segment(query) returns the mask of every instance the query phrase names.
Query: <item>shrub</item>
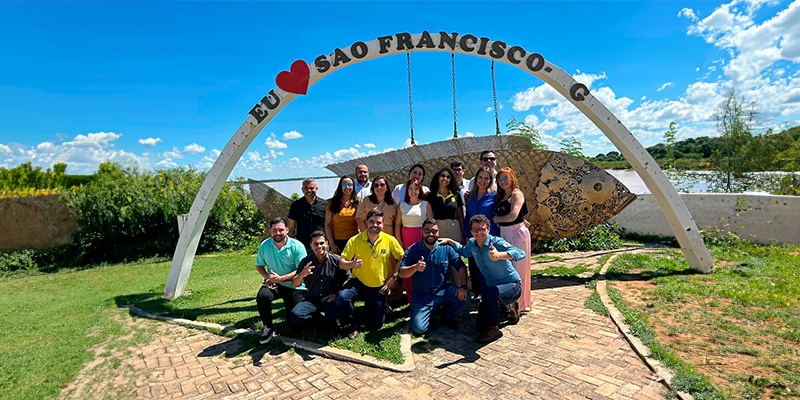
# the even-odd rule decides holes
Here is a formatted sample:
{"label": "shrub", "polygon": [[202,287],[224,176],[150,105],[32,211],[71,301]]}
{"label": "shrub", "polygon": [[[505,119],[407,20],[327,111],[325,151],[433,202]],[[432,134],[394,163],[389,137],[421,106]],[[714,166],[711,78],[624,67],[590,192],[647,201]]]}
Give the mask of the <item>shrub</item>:
{"label": "shrub", "polygon": [[534,250],[538,252],[557,252],[580,251],[589,251],[613,249],[618,248],[622,245],[622,241],[620,237],[620,227],[615,223],[603,223],[588,230],[582,233],[571,237],[560,239],[540,241],[537,245]]}
{"label": "shrub", "polygon": [[[62,194],[77,220],[77,229],[73,237],[74,250],[79,256],[76,262],[85,263],[115,262],[157,256],[167,256],[173,254],[178,238],[177,215],[188,212],[206,174],[190,169],[177,168],[168,170],[140,172],[134,168],[124,168],[114,163],[102,163],[91,183]],[[264,218],[238,181],[224,187],[209,215],[198,251],[215,251],[236,248],[258,239],[264,227]]]}
{"label": "shrub", "polygon": [[35,254],[33,250],[24,250],[18,252],[0,254],[0,276],[6,276],[23,271],[30,271],[36,269],[36,263],[34,259]]}

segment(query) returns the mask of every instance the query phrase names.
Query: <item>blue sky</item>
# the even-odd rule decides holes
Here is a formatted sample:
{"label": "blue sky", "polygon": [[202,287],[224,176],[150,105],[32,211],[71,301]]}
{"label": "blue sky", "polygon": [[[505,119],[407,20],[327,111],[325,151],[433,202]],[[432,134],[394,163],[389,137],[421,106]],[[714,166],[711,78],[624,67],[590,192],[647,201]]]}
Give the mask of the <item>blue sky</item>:
{"label": "blue sky", "polygon": [[[537,52],[585,84],[647,146],[660,142],[671,121],[679,122],[679,138],[716,134],[712,116],[731,87],[756,104],[762,128],[800,125],[800,1],[789,1],[533,2],[136,2],[107,1],[75,2],[0,1],[0,167],[12,167],[28,161],[46,168],[57,162],[66,162],[68,174],[90,174],[107,159],[145,169],[191,166],[207,170],[256,102],[275,87],[275,76],[300,58],[312,64],[315,57],[352,44],[402,32],[443,31],[487,37]],[[409,144],[408,100],[405,56],[397,55],[355,64],[323,79],[279,113],[254,141],[231,175],[259,179],[331,175],[324,165]],[[550,149],[557,150],[559,140],[573,136],[580,140],[587,156],[614,150],[613,145],[576,108],[534,76],[499,62],[495,67],[501,126],[512,116],[538,127]],[[442,52],[411,53],[416,141],[426,143],[448,139],[453,133],[450,56]],[[460,135],[493,135],[494,129],[489,59],[456,54],[458,125]]]}

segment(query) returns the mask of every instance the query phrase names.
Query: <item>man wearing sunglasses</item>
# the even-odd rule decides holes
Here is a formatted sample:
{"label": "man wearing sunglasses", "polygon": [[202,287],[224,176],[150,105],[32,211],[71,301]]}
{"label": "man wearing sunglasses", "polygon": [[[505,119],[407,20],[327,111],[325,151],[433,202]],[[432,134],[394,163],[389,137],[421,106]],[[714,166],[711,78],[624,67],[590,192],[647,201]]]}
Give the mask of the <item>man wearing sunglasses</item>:
{"label": "man wearing sunglasses", "polygon": [[[469,295],[466,284],[467,280],[466,268],[460,256],[449,246],[442,246],[438,245],[439,231],[436,219],[427,219],[423,222],[422,231],[423,239],[408,248],[402,260],[399,274],[401,278],[412,278],[413,282],[411,313],[411,329],[415,334],[420,335],[427,331],[433,312],[440,307],[446,307],[442,320],[443,325],[453,330],[458,330],[458,325],[454,318],[470,304]],[[460,279],[460,287],[449,283],[450,274],[449,269],[451,265],[458,271]]]}
{"label": "man wearing sunglasses", "polygon": [[519,320],[517,301],[521,294],[521,279],[509,260],[520,260],[525,256],[525,252],[511,245],[500,237],[489,235],[490,222],[486,216],[479,214],[470,218],[470,228],[473,236],[465,246],[446,238],[440,239],[438,243],[453,246],[458,254],[465,257],[474,257],[476,264],[485,278],[485,287],[482,291],[482,300],[479,307],[477,321],[479,335],[477,339],[478,343],[487,343],[502,337],[499,326],[501,312],[510,309],[509,318],[509,324],[516,324]]}
{"label": "man wearing sunglasses", "polygon": [[[496,190],[496,183],[494,179],[497,173],[496,169],[497,165],[497,158],[494,152],[490,150],[485,150],[480,154],[479,158],[479,162],[481,166],[487,168],[491,171],[493,179],[492,187]],[[467,183],[467,188],[472,187],[472,178]]]}

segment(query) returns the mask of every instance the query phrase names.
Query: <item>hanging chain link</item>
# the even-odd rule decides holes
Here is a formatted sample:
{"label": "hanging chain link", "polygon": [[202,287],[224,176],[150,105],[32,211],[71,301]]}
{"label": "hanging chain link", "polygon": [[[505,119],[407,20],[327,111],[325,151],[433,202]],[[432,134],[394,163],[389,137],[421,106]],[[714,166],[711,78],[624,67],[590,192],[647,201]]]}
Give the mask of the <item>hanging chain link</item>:
{"label": "hanging chain link", "polygon": [[414,137],[414,130],[413,111],[412,92],[411,75],[410,56],[410,52],[407,52],[407,77],[408,81],[409,109],[410,122],[411,142],[412,146],[416,144]]}
{"label": "hanging chain link", "polygon": [[494,111],[496,126],[496,135],[501,137],[501,131],[500,131],[498,111],[497,102],[496,90],[494,70],[494,59],[491,62],[491,68],[492,90],[494,107]]}
{"label": "hanging chain link", "polygon": [[454,51],[451,55],[452,79],[453,101],[453,111],[454,133],[453,138],[458,138],[457,123],[457,116],[456,93],[456,81],[455,68]]}

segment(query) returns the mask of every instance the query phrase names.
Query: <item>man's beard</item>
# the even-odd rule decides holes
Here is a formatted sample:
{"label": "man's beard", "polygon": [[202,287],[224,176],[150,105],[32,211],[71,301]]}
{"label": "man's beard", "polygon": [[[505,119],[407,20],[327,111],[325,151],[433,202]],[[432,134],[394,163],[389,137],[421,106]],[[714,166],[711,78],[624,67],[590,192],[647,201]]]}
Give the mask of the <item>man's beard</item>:
{"label": "man's beard", "polygon": [[274,242],[279,243],[284,241],[286,237],[285,235],[273,235],[272,237]]}
{"label": "man's beard", "polygon": [[431,245],[433,245],[437,243],[438,239],[437,237],[433,236],[426,236],[424,240],[426,244]]}

